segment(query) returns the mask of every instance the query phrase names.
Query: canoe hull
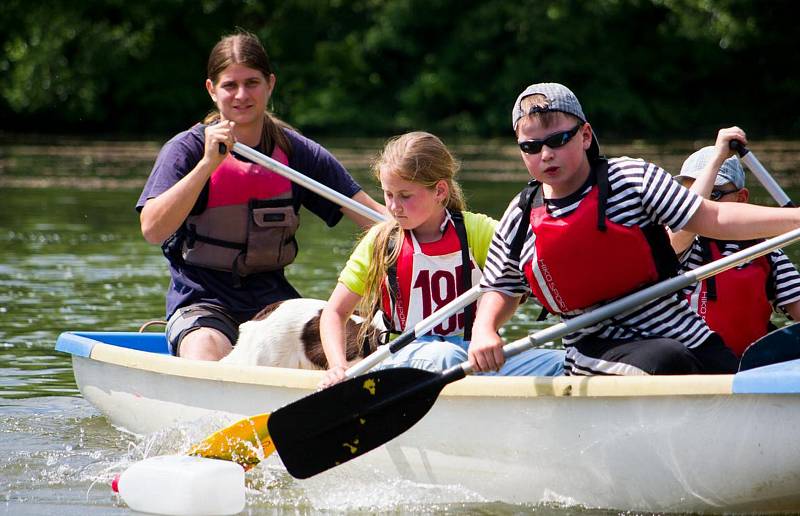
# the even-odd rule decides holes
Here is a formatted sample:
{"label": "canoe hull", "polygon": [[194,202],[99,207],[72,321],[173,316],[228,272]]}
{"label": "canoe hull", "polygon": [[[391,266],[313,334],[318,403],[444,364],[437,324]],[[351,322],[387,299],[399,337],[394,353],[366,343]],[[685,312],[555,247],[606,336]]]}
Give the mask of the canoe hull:
{"label": "canoe hull", "polygon": [[[428,415],[411,429],[378,450],[303,482],[406,480],[427,484],[460,486],[480,499],[513,503],[553,503],[625,510],[660,511],[790,511],[800,509],[800,447],[796,446],[796,428],[800,427],[800,395],[793,392],[769,394],[730,394],[731,377],[674,377],[652,385],[641,379],[503,379],[471,377],[446,388]],[[236,418],[274,410],[313,391],[321,375],[316,372],[203,364],[97,343],[89,356],[72,355],[75,374],[82,395],[114,424],[136,433],[147,433],[213,416]]]}

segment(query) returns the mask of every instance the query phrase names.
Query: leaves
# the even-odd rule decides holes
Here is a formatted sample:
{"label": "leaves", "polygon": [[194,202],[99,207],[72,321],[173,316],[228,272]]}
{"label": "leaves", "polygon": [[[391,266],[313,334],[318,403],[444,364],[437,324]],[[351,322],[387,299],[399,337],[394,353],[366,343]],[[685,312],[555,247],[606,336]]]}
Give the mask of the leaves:
{"label": "leaves", "polygon": [[592,0],[364,0],[320,2],[313,0],[257,1],[216,0],[188,1],[55,0],[43,4],[6,0],[0,7],[0,110],[5,128],[46,131],[52,119],[58,130],[173,132],[200,120],[211,105],[203,87],[207,54],[220,36],[241,27],[260,35],[279,75],[271,107],[283,118],[306,131],[386,135],[412,129],[483,135],[508,135],[508,112],[516,94],[530,82],[563,81],[576,92],[600,137],[707,134],[735,122],[754,134],[795,134],[800,124],[797,116],[787,116],[785,106],[799,103],[798,54],[784,51],[793,29],[794,3],[788,0]]}

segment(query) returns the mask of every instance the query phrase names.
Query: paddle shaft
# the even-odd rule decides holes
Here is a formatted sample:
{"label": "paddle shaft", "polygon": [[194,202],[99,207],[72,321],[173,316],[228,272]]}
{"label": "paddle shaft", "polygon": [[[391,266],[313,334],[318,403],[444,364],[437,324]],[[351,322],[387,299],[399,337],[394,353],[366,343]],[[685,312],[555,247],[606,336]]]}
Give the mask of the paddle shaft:
{"label": "paddle shaft", "polygon": [[740,159],[751,171],[778,204],[783,207],[795,207],[794,203],[766,169],[748,148],[738,140],[732,140],[729,145],[731,149],[735,150],[739,155]]}
{"label": "paddle shaft", "polygon": [[[258,463],[259,457],[253,454],[251,448],[246,446],[247,443],[255,443],[261,446],[266,457],[275,449],[265,425],[270,414],[258,414],[235,423],[209,436],[201,443],[194,446],[188,454],[227,460],[238,457],[237,462],[248,468]],[[418,335],[425,335],[444,320],[479,298],[481,294],[477,284],[440,309],[419,322],[409,331],[402,334],[389,345],[384,346],[344,372],[347,378],[353,378],[367,372],[389,356],[414,341]],[[242,438],[242,430],[251,428],[251,432],[246,432]],[[260,435],[258,429],[264,430]],[[246,445],[238,444],[240,441]]]}
{"label": "paddle shaft", "polygon": [[[473,372],[471,364],[467,361],[439,373],[410,368],[389,368],[347,380],[278,409],[269,420],[269,432],[285,466],[291,475],[297,478],[307,478],[348,461],[380,446],[409,429],[426,414],[434,404],[443,388]],[[649,301],[675,292],[687,286],[800,239],[800,228],[794,230],[652,286],[504,346],[504,356],[510,357],[541,343],[556,339]]]}
{"label": "paddle shaft", "polygon": [[388,345],[383,346],[373,353],[347,370],[344,375],[348,378],[352,378],[367,372],[387,357],[414,341],[417,337],[425,335],[444,320],[477,300],[481,293],[477,284],[459,296],[446,305],[418,323],[410,330],[400,335]]}
{"label": "paddle shaft", "polygon": [[[782,247],[800,240],[800,228],[798,228],[727,256],[672,278],[668,279],[573,318],[568,319],[546,329],[534,333],[524,338],[508,344],[503,349],[505,357],[512,357],[530,348],[561,337],[634,308],[642,304],[672,293],[721,272],[774,251]],[[452,370],[461,369],[466,374],[471,374],[474,370],[468,361],[447,370],[442,374],[460,376]]]}
{"label": "paddle shaft", "polygon": [[307,189],[341,206],[349,209],[376,222],[384,221],[385,217],[380,213],[302,174],[270,157],[263,154],[237,141],[232,150],[248,159],[265,167]]}
{"label": "paddle shaft", "polygon": [[[471,362],[467,361],[439,373],[410,368],[389,368],[345,381],[278,409],[269,420],[269,432],[285,466],[291,475],[297,478],[307,478],[348,461],[382,445],[409,429],[425,416],[434,404],[443,388],[473,372]],[[632,294],[504,346],[503,351],[506,357],[514,356],[538,344],[556,339],[657,298],[673,293],[691,284],[800,240],[800,228],[798,228]]]}

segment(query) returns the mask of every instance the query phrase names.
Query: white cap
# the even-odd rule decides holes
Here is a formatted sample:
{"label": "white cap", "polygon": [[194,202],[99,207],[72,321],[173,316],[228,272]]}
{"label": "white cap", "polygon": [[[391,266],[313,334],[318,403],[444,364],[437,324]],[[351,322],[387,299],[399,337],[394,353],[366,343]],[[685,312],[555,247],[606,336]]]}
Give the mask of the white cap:
{"label": "white cap", "polygon": [[[684,177],[696,179],[705,166],[715,158],[717,150],[712,146],[707,146],[697,151],[688,157],[684,162],[677,178]],[[715,179],[714,186],[720,186],[731,182],[738,189],[745,187],[745,173],[738,157],[734,156],[725,160],[718,171],[717,175]]]}

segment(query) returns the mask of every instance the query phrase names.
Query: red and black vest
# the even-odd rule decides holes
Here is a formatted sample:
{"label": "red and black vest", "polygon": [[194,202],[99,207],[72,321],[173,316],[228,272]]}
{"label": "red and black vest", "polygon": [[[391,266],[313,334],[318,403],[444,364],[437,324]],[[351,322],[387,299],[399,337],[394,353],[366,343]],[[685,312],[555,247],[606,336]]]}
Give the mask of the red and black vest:
{"label": "red and black vest", "polygon": [[[389,267],[385,280],[382,285],[382,308],[385,322],[391,333],[399,333],[406,331],[431,314],[471,288],[474,282],[480,279],[480,270],[471,257],[464,219],[462,212],[451,212],[450,217],[452,224],[448,223],[441,239],[435,242],[421,244],[414,241],[410,231],[404,231],[402,248],[396,263]],[[443,336],[461,334],[466,342],[470,340],[475,307],[473,302],[462,311],[452,316],[434,328],[430,333]],[[419,259],[430,258],[431,263],[419,271],[414,259],[416,254]],[[415,247],[419,248],[419,253],[415,253]]]}
{"label": "red and black vest", "polygon": [[[186,264],[224,271],[232,272],[237,282],[239,277],[255,273],[281,269],[295,259],[298,247],[294,236],[299,225],[299,219],[293,208],[292,185],[289,180],[260,165],[237,160],[230,152],[212,174],[207,185],[207,199],[204,209],[190,215],[185,222],[182,231],[181,257]],[[288,165],[288,158],[285,152],[276,145],[272,154],[273,159]]]}
{"label": "red and black vest", "polygon": [[[771,265],[768,257],[762,256],[740,267],[733,268],[699,282],[692,293],[685,296],[690,305],[706,322],[711,329],[721,335],[726,345],[739,357],[750,344],[770,331],[770,318],[773,310],[769,300],[771,292]],[[704,264],[721,258],[720,243],[700,236],[699,241]]]}
{"label": "red and black vest", "polygon": [[678,263],[664,227],[656,224],[645,226],[627,226],[613,222],[606,217],[606,204],[610,193],[607,160],[594,160],[589,179],[580,191],[591,185],[591,190],[581,201],[577,208],[565,216],[553,217],[547,211],[541,191],[541,184],[533,180],[520,195],[520,205],[523,215],[511,247],[511,258],[518,262],[529,224],[534,233],[534,247],[532,259],[521,265],[533,293],[547,311],[560,314],[581,310],[625,295],[645,286],[675,275]]}

